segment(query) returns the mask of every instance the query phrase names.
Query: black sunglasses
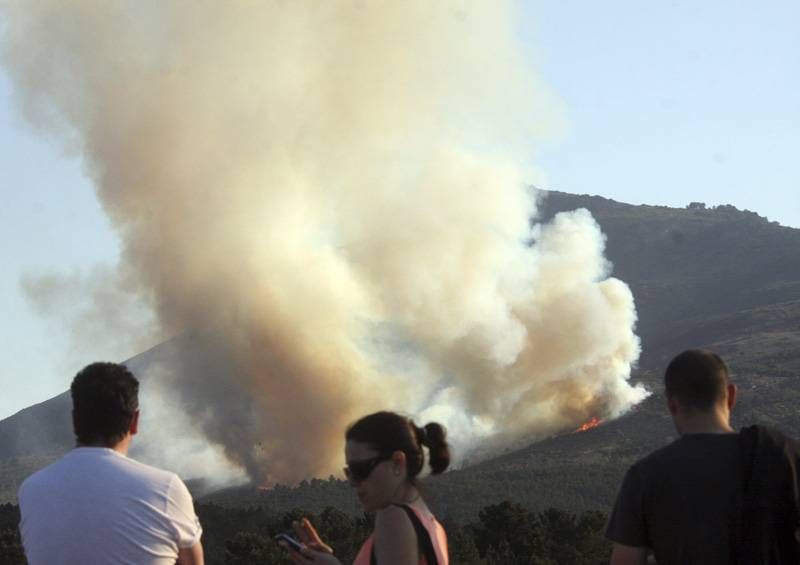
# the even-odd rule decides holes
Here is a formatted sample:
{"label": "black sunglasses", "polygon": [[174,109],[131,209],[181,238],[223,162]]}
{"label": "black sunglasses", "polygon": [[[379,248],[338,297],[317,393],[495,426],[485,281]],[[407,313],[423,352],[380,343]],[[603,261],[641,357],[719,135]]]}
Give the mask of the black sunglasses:
{"label": "black sunglasses", "polygon": [[368,479],[375,467],[382,462],[391,459],[392,455],[391,453],[387,454],[383,454],[369,459],[350,461],[343,471],[350,482],[362,482]]}

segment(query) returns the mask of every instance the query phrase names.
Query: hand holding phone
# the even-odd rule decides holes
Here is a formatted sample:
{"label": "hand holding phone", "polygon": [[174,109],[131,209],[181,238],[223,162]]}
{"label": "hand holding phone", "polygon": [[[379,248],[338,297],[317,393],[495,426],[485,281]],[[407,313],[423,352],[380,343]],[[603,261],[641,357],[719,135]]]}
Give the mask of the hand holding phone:
{"label": "hand holding phone", "polygon": [[302,545],[301,543],[290,535],[285,533],[280,533],[275,536],[276,542],[284,542],[292,551],[300,552]]}

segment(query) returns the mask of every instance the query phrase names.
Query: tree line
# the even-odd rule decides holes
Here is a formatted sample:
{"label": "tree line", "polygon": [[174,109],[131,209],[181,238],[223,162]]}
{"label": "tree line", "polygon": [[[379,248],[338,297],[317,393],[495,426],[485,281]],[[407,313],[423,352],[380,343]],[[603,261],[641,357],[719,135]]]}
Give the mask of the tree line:
{"label": "tree line", "polygon": [[[539,512],[532,512],[515,502],[503,501],[498,504],[486,506],[479,513],[477,522],[461,525],[445,517],[442,521],[448,534],[451,563],[465,565],[596,565],[608,563],[610,544],[603,536],[607,516],[601,512],[591,511],[575,514],[552,508]],[[373,528],[373,515],[364,513],[351,515],[330,506],[316,514],[295,510],[276,516],[263,507],[232,508],[211,504],[199,503],[196,509],[204,529],[203,542],[207,563],[233,565],[289,564],[285,551],[276,545],[273,538],[278,533],[291,531],[291,522],[305,515],[312,521],[343,563],[352,562],[358,550]],[[0,505],[0,563],[9,565],[24,564],[25,560],[18,533],[19,509],[15,504]]]}

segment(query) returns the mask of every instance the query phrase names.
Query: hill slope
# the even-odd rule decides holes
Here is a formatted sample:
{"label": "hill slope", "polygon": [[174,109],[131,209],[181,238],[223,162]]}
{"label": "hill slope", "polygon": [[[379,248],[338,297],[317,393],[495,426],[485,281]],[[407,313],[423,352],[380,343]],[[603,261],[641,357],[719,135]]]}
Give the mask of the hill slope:
{"label": "hill slope", "polygon": [[[636,299],[643,355],[632,380],[644,382],[655,394],[624,417],[583,433],[568,433],[431,480],[428,497],[441,515],[469,521],[481,507],[507,498],[519,501],[534,510],[552,506],[575,510],[608,509],[625,469],[632,461],[675,437],[661,399],[660,374],[669,357],[688,347],[705,347],[716,350],[728,361],[741,392],[735,423],[766,422],[800,435],[800,317],[800,230],[778,226],[755,214],[730,207],[677,209],[657,206],[632,206],[599,197],[550,192],[541,206],[543,219],[562,211],[587,207],[607,234],[607,254],[614,266],[613,275],[629,283]],[[12,499],[17,484],[26,474],[71,446],[68,398],[62,395],[0,421],[0,501]],[[247,487],[223,490],[206,498],[210,502],[239,505],[264,504],[278,512],[298,507],[314,510],[330,505],[354,512],[358,510],[344,482],[313,480],[295,489],[279,488],[266,492]],[[133,361],[146,363],[148,355],[143,354]],[[159,348],[148,354],[162,355]]]}
{"label": "hill slope", "polygon": [[[464,522],[474,520],[478,509],[503,499],[516,500],[537,511],[550,506],[572,510],[599,509],[608,511],[625,470],[635,460],[676,437],[662,400],[661,374],[666,363],[675,354],[688,347],[703,347],[716,350],[728,361],[741,395],[733,420],[736,426],[757,422],[780,426],[796,436],[800,435],[800,327],[800,230],[779,226],[752,213],[725,206],[712,210],[699,208],[677,209],[654,206],[633,206],[598,197],[550,192],[542,207],[542,218],[581,207],[589,209],[607,236],[607,255],[614,265],[613,275],[629,283],[636,299],[643,355],[632,380],[644,382],[655,393],[628,415],[585,432],[568,433],[428,481],[427,497],[438,514]],[[329,504],[358,511],[345,484],[319,481],[290,490],[258,491],[246,487],[213,493],[205,500],[222,504],[261,504],[280,512],[296,507],[318,510]]]}

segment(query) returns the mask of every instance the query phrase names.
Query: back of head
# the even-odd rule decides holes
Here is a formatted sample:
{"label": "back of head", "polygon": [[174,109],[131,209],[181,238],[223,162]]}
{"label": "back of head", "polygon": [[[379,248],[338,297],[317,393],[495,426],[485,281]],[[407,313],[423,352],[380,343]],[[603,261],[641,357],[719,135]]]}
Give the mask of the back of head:
{"label": "back of head", "polygon": [[78,444],[85,445],[102,445],[111,448],[126,436],[138,407],[138,381],[124,365],[106,362],[98,362],[89,365],[80,371],[73,380],[70,388],[73,404],[73,425]]}
{"label": "back of head", "polygon": [[703,350],[687,350],[675,357],[667,367],[664,378],[665,390],[668,397],[675,400],[686,409],[701,412],[710,412],[718,402],[724,401],[729,380],[727,366],[717,354]]}
{"label": "back of head", "polygon": [[346,432],[346,440],[368,444],[381,453],[387,455],[396,451],[401,451],[406,455],[408,479],[413,482],[424,466],[425,457],[422,447],[427,447],[429,452],[429,462],[432,474],[442,473],[448,467],[450,460],[450,452],[446,437],[446,429],[441,425],[434,422],[421,427],[416,426],[411,419],[392,412],[382,411],[363,417],[348,428]]}

